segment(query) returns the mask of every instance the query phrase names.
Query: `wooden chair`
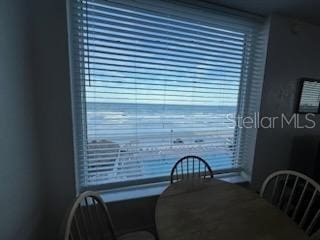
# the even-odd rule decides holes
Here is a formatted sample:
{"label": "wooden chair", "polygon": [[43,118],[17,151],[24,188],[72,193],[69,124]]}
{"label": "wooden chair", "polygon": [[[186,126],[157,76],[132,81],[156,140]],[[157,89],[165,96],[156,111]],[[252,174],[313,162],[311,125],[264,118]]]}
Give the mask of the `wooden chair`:
{"label": "wooden chair", "polygon": [[103,200],[97,192],[88,191],[79,195],[75,201],[69,213],[64,233],[64,240],[155,240],[154,236],[151,233],[143,231],[131,233],[120,236],[116,236],[114,228],[108,209]]}
{"label": "wooden chair", "polygon": [[267,177],[263,184],[260,192],[260,196],[266,199],[275,206],[282,210],[310,236],[314,239],[319,239],[320,219],[320,185],[307,176],[298,172],[287,170],[282,170],[274,173]]}
{"label": "wooden chair", "polygon": [[181,181],[185,179],[194,178],[213,178],[213,172],[211,168],[207,162],[201,158],[197,156],[185,156],[176,162],[171,171],[171,183]]}

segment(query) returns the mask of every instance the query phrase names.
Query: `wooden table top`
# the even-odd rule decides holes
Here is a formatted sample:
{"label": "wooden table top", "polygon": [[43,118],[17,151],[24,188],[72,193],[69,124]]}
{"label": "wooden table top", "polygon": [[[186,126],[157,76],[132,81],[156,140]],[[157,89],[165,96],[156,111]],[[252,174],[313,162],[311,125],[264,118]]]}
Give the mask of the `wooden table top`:
{"label": "wooden table top", "polygon": [[156,226],[160,240],[265,240],[305,240],[309,239],[305,233],[289,218],[282,212],[254,193],[247,190],[237,185],[217,180],[188,181],[176,183],[169,186],[160,196],[156,208]]}

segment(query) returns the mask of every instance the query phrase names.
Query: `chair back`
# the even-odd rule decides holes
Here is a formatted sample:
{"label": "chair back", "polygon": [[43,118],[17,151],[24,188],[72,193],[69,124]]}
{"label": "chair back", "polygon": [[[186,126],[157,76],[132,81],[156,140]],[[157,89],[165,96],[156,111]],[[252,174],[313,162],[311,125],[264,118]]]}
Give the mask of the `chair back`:
{"label": "chair back", "polygon": [[116,240],[114,229],[108,210],[103,200],[97,192],[88,191],[79,195],[75,201],[71,209],[68,217],[66,226],[64,234],[64,240]]}
{"label": "chair back", "polygon": [[207,162],[201,158],[197,156],[185,156],[176,162],[171,171],[171,183],[181,181],[185,179],[196,178],[213,178],[213,172],[211,168]]}
{"label": "chair back", "polygon": [[274,173],[267,177],[263,184],[259,195],[264,198],[284,212],[306,232],[310,236],[316,233],[320,227],[320,185],[309,177],[298,172],[287,170],[282,170]]}

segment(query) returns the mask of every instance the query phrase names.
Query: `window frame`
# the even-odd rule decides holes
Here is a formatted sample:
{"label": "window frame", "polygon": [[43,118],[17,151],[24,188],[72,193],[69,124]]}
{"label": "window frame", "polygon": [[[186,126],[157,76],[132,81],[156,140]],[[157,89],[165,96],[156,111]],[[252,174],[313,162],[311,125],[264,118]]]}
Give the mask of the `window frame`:
{"label": "window frame", "polygon": [[[74,68],[73,44],[75,44],[73,36],[73,24],[72,24],[74,12],[72,6],[72,0],[67,0],[68,31],[69,49],[69,60],[71,84],[72,112],[74,148],[75,174],[77,192],[88,190],[102,190],[126,187],[163,182],[170,180],[170,172],[168,176],[134,180],[109,183],[92,186],[81,186],[80,176],[78,164],[80,157],[78,152],[82,151],[84,155],[87,149],[87,144],[83,141],[81,150],[78,143],[79,141],[79,132],[83,132],[86,131],[86,126],[87,122],[86,117],[86,112],[80,110],[85,108],[86,103],[85,100],[85,96],[80,96],[82,107],[77,107],[79,97],[76,92],[75,85],[83,85],[75,82],[79,74],[74,72],[76,68]],[[246,56],[243,56],[241,76],[237,105],[237,115],[243,113],[245,106],[249,100],[249,96],[245,95],[250,87],[251,81],[247,80],[247,85],[244,89],[243,85],[244,80],[243,79],[243,72],[246,67],[245,60]],[[244,172],[242,167],[237,168],[233,168],[220,170],[213,170],[214,174],[239,173]],[[239,134],[234,134],[238,137],[234,140],[238,143],[234,144],[238,146],[240,141],[244,141],[243,130],[237,127],[234,131],[239,131]],[[248,51],[248,47],[245,39],[245,44],[244,55],[246,55]],[[239,156],[240,152],[239,147],[237,147],[236,155]],[[83,116],[82,119],[78,119],[79,115]],[[245,100],[241,101],[239,100],[243,97]],[[251,69],[247,69],[247,71],[251,71]],[[85,93],[85,91],[81,91],[81,93]],[[255,19],[256,15],[252,18]]]}

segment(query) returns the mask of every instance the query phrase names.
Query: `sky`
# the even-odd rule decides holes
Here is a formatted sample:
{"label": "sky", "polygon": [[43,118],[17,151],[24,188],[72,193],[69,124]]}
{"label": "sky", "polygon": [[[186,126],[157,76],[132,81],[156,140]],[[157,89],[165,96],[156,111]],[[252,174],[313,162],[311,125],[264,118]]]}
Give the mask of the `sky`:
{"label": "sky", "polygon": [[80,48],[85,64],[85,85],[87,102],[125,103],[144,104],[162,104],[216,106],[233,106],[237,105],[243,66],[243,57],[245,53],[245,34],[220,28],[197,25],[197,29],[189,20],[176,19],[172,16],[150,15],[134,10],[129,11],[121,8],[110,7],[102,10],[95,8],[89,9],[88,16],[84,19],[89,22],[87,30],[83,34],[83,44]]}

